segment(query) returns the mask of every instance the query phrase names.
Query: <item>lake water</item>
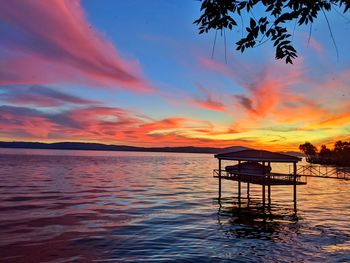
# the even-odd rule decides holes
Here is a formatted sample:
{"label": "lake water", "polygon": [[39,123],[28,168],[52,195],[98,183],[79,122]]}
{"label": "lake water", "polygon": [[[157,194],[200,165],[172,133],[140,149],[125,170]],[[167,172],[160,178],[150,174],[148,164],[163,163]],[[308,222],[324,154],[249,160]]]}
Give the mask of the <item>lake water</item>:
{"label": "lake water", "polygon": [[[261,210],[261,187],[252,185],[249,203],[245,199],[240,210],[235,199],[237,182],[224,181],[223,192],[224,198],[220,206],[217,200],[217,180],[212,177],[212,170],[218,165],[212,155],[200,154],[113,152],[43,150],[0,149],[0,262],[210,262],[215,261],[220,262],[350,262],[350,182],[333,179],[309,178],[306,186],[298,186],[298,212],[294,214],[292,186],[272,187],[272,205],[270,210]],[[288,166],[279,164],[274,170],[287,170]]]}

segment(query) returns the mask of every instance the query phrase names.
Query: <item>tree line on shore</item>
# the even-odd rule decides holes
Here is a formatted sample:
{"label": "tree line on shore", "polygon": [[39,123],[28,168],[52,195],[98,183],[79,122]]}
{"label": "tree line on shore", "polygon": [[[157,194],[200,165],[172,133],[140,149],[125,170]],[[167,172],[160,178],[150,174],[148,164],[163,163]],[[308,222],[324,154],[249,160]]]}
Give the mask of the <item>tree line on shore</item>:
{"label": "tree line on shore", "polygon": [[311,163],[320,164],[334,165],[350,167],[350,142],[342,141],[337,141],[334,145],[333,149],[328,149],[326,145],[321,145],[319,152],[317,147],[309,142],[305,142],[304,144],[299,145],[299,150],[307,156],[306,160]]}

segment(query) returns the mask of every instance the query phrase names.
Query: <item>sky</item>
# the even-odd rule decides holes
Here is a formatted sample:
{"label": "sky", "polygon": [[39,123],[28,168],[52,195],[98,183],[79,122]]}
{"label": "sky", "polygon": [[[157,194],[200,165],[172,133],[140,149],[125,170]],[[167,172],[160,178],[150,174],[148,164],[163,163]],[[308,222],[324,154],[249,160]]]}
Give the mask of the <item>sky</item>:
{"label": "sky", "polygon": [[268,43],[242,53],[235,50],[235,43],[242,34],[240,27],[226,33],[226,60],[224,36],[219,32],[214,46],[215,32],[199,35],[197,27],[192,22],[200,16],[200,2],[188,0],[117,1],[75,0],[26,0],[0,0],[0,141],[28,141],[49,142],[72,141],[141,146],[196,146],[225,147],[237,145],[270,150],[297,150],[300,144],[309,141],[317,145],[332,145],[337,140],[350,140],[350,54],[349,45],[350,14],[341,15],[337,10],[327,14],[338,50],[338,56],[332,41],[325,17],[320,16],[312,26],[312,34],[309,38],[309,27],[301,27],[294,30],[293,43],[299,56],[292,65],[275,60],[272,44]]}

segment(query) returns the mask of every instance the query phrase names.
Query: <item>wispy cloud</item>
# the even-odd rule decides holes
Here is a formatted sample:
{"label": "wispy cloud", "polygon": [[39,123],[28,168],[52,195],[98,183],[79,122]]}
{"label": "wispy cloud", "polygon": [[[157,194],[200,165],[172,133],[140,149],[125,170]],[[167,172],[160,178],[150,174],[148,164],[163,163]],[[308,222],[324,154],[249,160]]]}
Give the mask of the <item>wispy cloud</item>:
{"label": "wispy cloud", "polygon": [[325,50],[322,44],[314,37],[310,37],[308,40],[308,45],[320,55],[324,55],[325,51]]}
{"label": "wispy cloud", "polygon": [[40,112],[36,110],[24,107],[4,106],[0,106],[0,128],[2,136],[9,134],[12,138],[47,138],[49,135],[49,133],[55,131],[58,125],[46,116]]}
{"label": "wispy cloud", "polygon": [[70,95],[61,91],[58,91],[48,87],[42,86],[31,86],[27,87],[19,86],[14,86],[10,87],[0,87],[0,101],[11,104],[24,106],[51,107],[57,107],[62,106],[67,104],[80,105],[90,105],[99,104],[99,102],[91,100],[84,99],[76,96]]}
{"label": "wispy cloud", "polygon": [[0,66],[0,85],[18,84],[31,85],[38,85],[58,82],[63,83],[71,82],[87,84],[97,86],[126,88],[137,91],[143,91],[152,89],[152,85],[142,78],[139,67],[137,62],[123,59],[111,42],[105,39],[87,20],[79,0],[63,0],[41,1],[30,0],[26,1],[14,0],[12,1],[5,1],[1,4],[0,19],[3,29],[1,33],[0,52],[1,59]]}
{"label": "wispy cloud", "polygon": [[198,90],[202,93],[200,98],[193,98],[189,100],[190,103],[195,106],[208,110],[216,111],[220,112],[224,112],[226,111],[226,107],[222,101],[219,96],[215,96],[209,89],[205,88],[202,86],[198,86]]}
{"label": "wispy cloud", "polygon": [[251,112],[255,112],[255,109],[253,107],[253,103],[251,99],[250,98],[243,95],[234,95],[234,96],[242,106],[246,109]]}
{"label": "wispy cloud", "polygon": [[[280,140],[276,137],[281,133],[286,137],[284,144],[297,144],[302,142],[306,135],[318,142],[326,141],[331,137],[341,136],[348,126],[350,105],[347,101],[349,94],[346,88],[350,82],[348,70],[343,70],[332,75],[325,74],[316,78],[309,75],[309,71],[302,57],[295,65],[287,67],[278,63],[263,66],[239,62],[228,65],[219,62],[206,59],[199,59],[199,65],[205,70],[226,77],[244,90],[237,94],[232,94],[234,111],[231,125],[238,133],[212,135],[217,138],[237,138],[246,134],[258,136],[255,140],[260,145],[271,145]],[[285,128],[275,130],[275,125]]]}
{"label": "wispy cloud", "polygon": [[58,113],[48,113],[44,111],[25,107],[9,106],[0,106],[0,137],[6,138],[10,135],[12,139],[26,139],[47,141],[48,140],[61,140],[98,141],[110,143],[119,143],[144,146],[169,146],[200,145],[205,146],[214,145],[228,145],[232,143],[224,140],[213,140],[209,138],[199,137],[195,136],[199,134],[205,134],[205,131],[212,129],[213,125],[209,122],[189,118],[177,117],[173,117],[157,120],[153,120],[146,116],[142,117],[136,112],[120,108],[112,107],[93,106],[62,111]]}

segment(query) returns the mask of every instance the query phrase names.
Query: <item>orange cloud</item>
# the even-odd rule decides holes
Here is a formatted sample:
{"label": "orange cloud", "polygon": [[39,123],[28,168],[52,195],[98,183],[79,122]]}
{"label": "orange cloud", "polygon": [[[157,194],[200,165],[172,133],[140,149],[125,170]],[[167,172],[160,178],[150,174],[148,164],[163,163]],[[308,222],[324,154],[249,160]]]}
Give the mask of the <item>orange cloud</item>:
{"label": "orange cloud", "polygon": [[188,121],[188,119],[184,118],[167,118],[159,121],[155,121],[143,124],[139,127],[145,131],[161,130],[168,129],[177,128],[181,127],[184,123]]}
{"label": "orange cloud", "polygon": [[225,112],[226,110],[225,104],[221,102],[220,99],[213,95],[211,91],[199,85],[198,89],[203,95],[204,98],[194,98],[189,100],[189,103],[200,108],[221,112]]}
{"label": "orange cloud", "polygon": [[341,127],[346,126],[350,124],[350,112],[342,112],[338,114],[334,114],[330,116],[328,116],[324,119],[322,119],[316,122],[311,123],[311,124],[303,128],[306,129],[331,129],[335,127]]}
{"label": "orange cloud", "polygon": [[[235,63],[232,68],[225,64],[210,60],[202,59],[199,63],[206,69],[217,72],[227,77],[238,84],[245,89],[245,93],[233,95],[235,102],[235,115],[236,123],[240,123],[238,128],[235,124],[235,127],[245,131],[247,127],[252,128],[259,128],[266,120],[279,123],[280,124],[297,122],[302,120],[307,121],[315,120],[327,113],[326,109],[318,103],[308,99],[309,94],[294,90],[295,86],[308,84],[312,90],[315,84],[305,76],[301,59],[292,67],[285,67],[285,65],[269,65],[260,72],[258,67],[251,65],[239,63]],[[243,113],[240,117],[237,113],[240,111]]]}
{"label": "orange cloud", "polygon": [[12,139],[19,139],[28,138],[32,140],[40,139],[42,141],[52,140],[97,141],[108,143],[126,144],[142,146],[181,146],[194,145],[198,146],[228,145],[232,142],[215,140],[204,138],[197,138],[192,135],[197,134],[199,130],[207,130],[213,127],[211,123],[195,119],[175,117],[167,118],[160,120],[151,120],[147,117],[140,117],[140,115],[134,112],[119,108],[109,107],[89,107],[69,110],[54,114],[28,108],[11,106],[0,106],[0,127],[1,129],[0,136],[6,139],[9,134]]}
{"label": "orange cloud", "polygon": [[262,70],[258,66],[245,63],[241,63],[237,60],[229,66],[219,62],[207,59],[200,59],[199,63],[204,68],[211,71],[216,72],[230,79],[245,89],[245,94],[237,94],[233,96],[236,102],[235,114],[239,108],[244,112],[248,113],[248,117],[255,120],[263,118],[272,113],[277,111],[278,106],[288,101],[288,97],[290,93],[289,88],[294,85],[302,82],[303,78],[302,64],[302,59],[299,60],[299,64],[294,65],[293,68],[287,68],[277,65],[269,65]]}
{"label": "orange cloud", "polygon": [[220,102],[215,101],[209,98],[208,98],[204,100],[198,99],[194,99],[190,100],[191,103],[201,108],[209,110],[217,111],[221,112],[225,112],[226,110],[226,108],[224,104]]}
{"label": "orange cloud", "polygon": [[[314,140],[319,143],[342,136],[348,128],[350,106],[347,101],[349,94],[346,87],[350,84],[348,69],[332,74],[325,74],[312,79],[301,57],[295,65],[287,67],[283,64],[277,62],[267,66],[261,70],[261,66],[237,62],[226,64],[207,59],[199,59],[200,66],[209,71],[215,72],[229,79],[239,87],[245,89],[241,93],[233,95],[234,101],[231,128],[238,132],[234,133],[211,134],[213,138],[238,140],[236,138],[252,138],[256,147],[281,147],[295,150],[298,144],[302,143],[305,138]],[[231,94],[224,94],[226,98]],[[250,141],[244,144],[249,145]]]}
{"label": "orange cloud", "polygon": [[[244,130],[225,127],[218,127],[207,121],[189,118],[173,117],[157,120],[153,120],[146,116],[142,116],[136,112],[120,108],[110,107],[86,107],[50,113],[38,110],[23,107],[9,106],[0,106],[0,137],[4,140],[14,140],[67,141],[84,141],[152,147],[171,146],[196,146],[223,147],[235,145],[242,145],[255,148],[263,148],[268,145],[269,149],[278,150],[282,149],[295,150],[305,135],[313,135],[306,128],[302,129],[295,127],[288,128],[282,125],[280,128],[276,127]],[[318,143],[328,140],[329,136],[325,133],[311,138]],[[349,121],[350,115],[339,116],[336,122]],[[324,126],[329,124],[334,125],[334,123],[326,123],[332,120],[325,120]],[[334,134],[343,135],[339,132]]]}
{"label": "orange cloud", "polygon": [[140,76],[140,70],[137,62],[123,59],[114,46],[95,30],[87,20],[79,0],[61,0],[41,1],[29,0],[24,2],[19,0],[2,2],[0,12],[0,19],[5,22],[5,30],[2,31],[1,52],[2,61],[0,63],[0,85],[21,84],[34,84],[63,83],[70,82],[87,84],[95,86],[119,87],[139,91],[143,91],[152,89],[151,85]]}

